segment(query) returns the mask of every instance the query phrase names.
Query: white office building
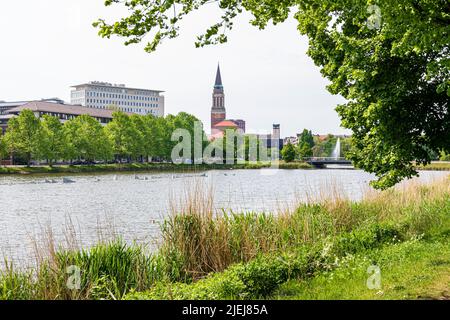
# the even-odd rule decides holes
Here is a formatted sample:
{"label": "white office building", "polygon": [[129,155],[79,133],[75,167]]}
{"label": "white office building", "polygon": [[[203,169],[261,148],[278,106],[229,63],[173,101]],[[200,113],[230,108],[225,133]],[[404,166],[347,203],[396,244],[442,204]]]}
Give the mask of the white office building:
{"label": "white office building", "polygon": [[103,82],[90,82],[86,84],[74,85],[71,94],[71,104],[84,106],[89,108],[104,109],[112,109],[116,108],[121,111],[143,115],[151,114],[159,117],[163,117],[165,112],[165,102],[163,94],[162,96],[163,91],[133,88],[129,88],[124,85],[115,85]]}

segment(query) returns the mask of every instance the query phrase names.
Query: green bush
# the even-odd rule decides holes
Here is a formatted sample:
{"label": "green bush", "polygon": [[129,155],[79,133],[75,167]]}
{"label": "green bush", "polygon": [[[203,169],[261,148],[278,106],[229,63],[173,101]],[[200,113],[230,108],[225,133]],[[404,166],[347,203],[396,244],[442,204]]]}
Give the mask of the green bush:
{"label": "green bush", "polygon": [[241,280],[245,287],[245,293],[249,298],[254,297],[265,297],[269,295],[281,284],[287,280],[290,269],[287,262],[281,257],[274,257],[268,256],[266,257],[259,257],[245,265],[237,266],[235,268],[236,275]]}
{"label": "green bush", "polygon": [[385,244],[398,242],[403,240],[403,236],[396,226],[375,224],[363,228],[352,231],[352,232],[343,234],[338,237],[333,247],[333,251],[336,255],[353,254],[363,251],[377,248]]}

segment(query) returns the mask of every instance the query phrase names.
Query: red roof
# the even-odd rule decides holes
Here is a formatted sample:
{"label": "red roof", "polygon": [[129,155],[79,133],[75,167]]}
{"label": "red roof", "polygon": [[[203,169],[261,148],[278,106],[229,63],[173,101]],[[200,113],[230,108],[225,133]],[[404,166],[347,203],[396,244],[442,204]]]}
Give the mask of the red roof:
{"label": "red roof", "polygon": [[220,127],[218,128],[223,127],[227,128],[231,127],[234,128],[238,128],[238,125],[234,122],[229,120],[225,120],[215,125],[214,127]]}

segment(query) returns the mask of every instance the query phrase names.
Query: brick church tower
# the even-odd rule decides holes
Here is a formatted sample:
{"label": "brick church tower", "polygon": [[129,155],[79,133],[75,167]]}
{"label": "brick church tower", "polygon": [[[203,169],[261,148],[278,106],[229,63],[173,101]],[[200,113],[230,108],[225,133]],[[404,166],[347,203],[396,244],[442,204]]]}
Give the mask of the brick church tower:
{"label": "brick church tower", "polygon": [[216,131],[216,125],[226,119],[225,98],[224,90],[222,82],[220,68],[219,64],[217,71],[213,95],[213,103],[211,113],[211,132]]}

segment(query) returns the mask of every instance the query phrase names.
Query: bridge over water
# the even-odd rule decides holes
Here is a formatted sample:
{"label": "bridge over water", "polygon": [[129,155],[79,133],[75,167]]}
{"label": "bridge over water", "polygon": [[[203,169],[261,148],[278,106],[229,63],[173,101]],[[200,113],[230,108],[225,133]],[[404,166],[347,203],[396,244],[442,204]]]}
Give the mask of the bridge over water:
{"label": "bridge over water", "polygon": [[352,162],[344,158],[335,158],[329,157],[331,158],[310,158],[306,160],[307,163],[313,166],[318,167],[324,167],[328,165],[346,165],[344,166],[352,165]]}

